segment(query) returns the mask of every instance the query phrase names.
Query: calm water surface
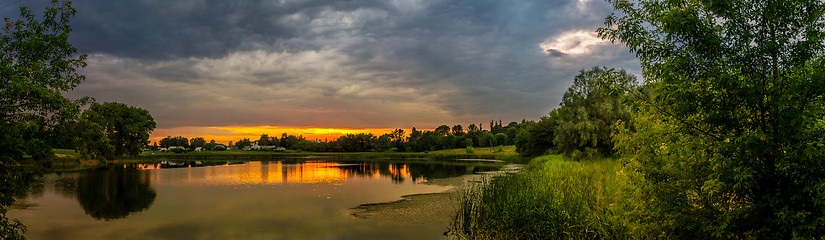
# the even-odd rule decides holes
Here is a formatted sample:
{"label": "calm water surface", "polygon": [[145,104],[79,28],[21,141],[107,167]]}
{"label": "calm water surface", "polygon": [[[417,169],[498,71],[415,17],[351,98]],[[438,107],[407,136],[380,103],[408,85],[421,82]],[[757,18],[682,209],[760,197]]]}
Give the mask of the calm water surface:
{"label": "calm water surface", "polygon": [[33,184],[27,195],[18,197],[19,208],[10,210],[8,216],[22,221],[28,228],[26,235],[29,239],[443,239],[447,226],[440,224],[425,224],[405,225],[361,219],[350,216],[349,209],[361,204],[399,200],[403,195],[446,191],[449,187],[426,184],[430,179],[452,177],[497,169],[489,164],[479,163],[458,164],[453,163],[379,162],[359,161],[336,162],[332,161],[286,161],[200,162],[131,165],[57,175],[47,175]]}

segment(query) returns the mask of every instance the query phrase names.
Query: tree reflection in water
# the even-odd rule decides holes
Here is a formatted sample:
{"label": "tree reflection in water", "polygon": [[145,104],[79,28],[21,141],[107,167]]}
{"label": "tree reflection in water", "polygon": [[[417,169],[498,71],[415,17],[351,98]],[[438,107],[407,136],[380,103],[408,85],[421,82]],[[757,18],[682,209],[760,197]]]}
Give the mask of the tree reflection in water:
{"label": "tree reflection in water", "polygon": [[77,200],[87,214],[99,220],[112,220],[126,217],[130,214],[148,209],[154,201],[156,197],[156,191],[151,187],[150,178],[150,173],[147,171],[141,171],[135,167],[116,166],[106,169],[101,169],[85,172],[78,177],[76,189]]}

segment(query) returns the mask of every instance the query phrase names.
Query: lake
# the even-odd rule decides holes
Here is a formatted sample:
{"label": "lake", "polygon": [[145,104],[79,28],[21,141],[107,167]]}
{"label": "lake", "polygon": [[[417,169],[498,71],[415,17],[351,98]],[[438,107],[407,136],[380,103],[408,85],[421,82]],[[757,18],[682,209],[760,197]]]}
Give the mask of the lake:
{"label": "lake", "polygon": [[496,170],[500,165],[477,162],[381,161],[288,160],[278,161],[211,161],[170,162],[120,165],[96,170],[46,175],[35,181],[25,195],[17,197],[16,207],[9,210],[8,216],[22,221],[29,228],[25,235],[30,239],[443,239],[448,226],[442,224],[406,224],[381,222],[353,217],[350,209],[366,203],[376,203],[400,200],[403,195],[448,191],[451,187],[428,184],[432,179],[456,177],[479,172]]}

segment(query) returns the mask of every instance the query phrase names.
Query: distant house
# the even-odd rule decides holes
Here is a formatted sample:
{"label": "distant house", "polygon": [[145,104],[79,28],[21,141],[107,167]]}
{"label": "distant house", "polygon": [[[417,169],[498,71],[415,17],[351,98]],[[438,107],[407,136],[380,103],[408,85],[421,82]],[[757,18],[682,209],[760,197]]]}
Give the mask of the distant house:
{"label": "distant house", "polygon": [[249,146],[244,146],[242,150],[244,151],[248,151],[252,148]]}
{"label": "distant house", "polygon": [[167,152],[170,150],[166,148],[159,148],[159,151],[162,152]]}
{"label": "distant house", "polygon": [[261,150],[272,150],[279,151],[286,150],[286,148],[280,147],[273,145],[269,145],[267,146],[261,146]]}
{"label": "distant house", "polygon": [[254,145],[250,146],[250,149],[253,150],[261,150],[261,146],[257,144],[257,141]]}
{"label": "distant house", "polygon": [[267,145],[269,146],[261,146],[261,149],[264,150],[268,150],[281,151],[285,151],[286,149],[282,147],[271,145]]}
{"label": "distant house", "polygon": [[201,147],[197,147],[193,150],[196,152],[200,152],[203,151],[203,148]]}

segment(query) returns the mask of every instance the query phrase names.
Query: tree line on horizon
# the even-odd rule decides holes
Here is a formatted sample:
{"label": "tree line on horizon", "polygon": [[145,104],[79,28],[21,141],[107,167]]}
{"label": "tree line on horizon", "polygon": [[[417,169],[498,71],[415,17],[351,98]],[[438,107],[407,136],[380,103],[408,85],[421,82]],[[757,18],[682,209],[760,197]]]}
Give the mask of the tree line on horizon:
{"label": "tree line on horizon", "polygon": [[488,129],[483,129],[481,124],[469,124],[466,131],[462,125],[441,125],[431,130],[418,130],[414,127],[408,132],[402,129],[396,129],[391,132],[377,136],[371,133],[346,134],[330,141],[309,140],[300,135],[281,134],[280,138],[263,134],[257,139],[243,138],[225,145],[212,140],[208,142],[202,137],[187,138],[182,136],[168,136],[152,144],[154,149],[179,146],[192,150],[198,147],[207,150],[243,149],[254,145],[282,147],[282,149],[317,152],[423,152],[457,148],[490,147],[515,144],[518,133],[524,126],[533,121],[511,122],[507,125],[503,125],[501,120],[497,121],[490,121]]}

